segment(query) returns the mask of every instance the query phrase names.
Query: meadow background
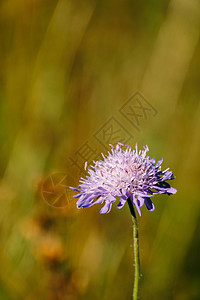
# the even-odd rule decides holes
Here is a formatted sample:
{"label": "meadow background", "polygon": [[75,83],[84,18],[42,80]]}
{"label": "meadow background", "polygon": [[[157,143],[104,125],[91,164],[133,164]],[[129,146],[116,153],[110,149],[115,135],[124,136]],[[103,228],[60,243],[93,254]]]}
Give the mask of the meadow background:
{"label": "meadow background", "polygon": [[[173,196],[158,196],[154,197],[155,211],[149,213],[144,206],[139,221],[141,266],[140,299],[185,300],[200,300],[200,218],[199,184],[200,106],[199,102],[200,86],[200,45],[199,41],[200,27],[200,2],[196,0],[184,0],[106,1],[88,0],[84,1],[52,0],[1,0],[0,8],[0,182],[0,300],[24,300],[131,299],[134,269],[133,264],[132,231],[131,218],[127,206],[118,211],[115,204],[110,213],[99,215],[100,205],[78,211],[67,185],[77,185],[84,163],[79,150],[88,145],[97,152],[91,154],[85,150],[92,160],[100,152],[106,152],[108,142],[117,143],[121,125],[125,130],[129,144],[134,147],[136,140],[141,148],[148,143],[150,156],[157,158],[164,157],[163,168],[170,167],[176,177],[172,184],[179,192]],[[137,91],[148,101],[146,114],[139,109],[138,129],[126,118],[119,111]],[[98,141],[107,121],[112,123],[109,130],[114,131],[116,136],[106,135],[102,144]],[[51,179],[57,183],[63,174],[64,184],[56,186],[57,190],[52,189]],[[63,197],[56,199],[54,193]],[[78,161],[79,169],[73,161]]]}

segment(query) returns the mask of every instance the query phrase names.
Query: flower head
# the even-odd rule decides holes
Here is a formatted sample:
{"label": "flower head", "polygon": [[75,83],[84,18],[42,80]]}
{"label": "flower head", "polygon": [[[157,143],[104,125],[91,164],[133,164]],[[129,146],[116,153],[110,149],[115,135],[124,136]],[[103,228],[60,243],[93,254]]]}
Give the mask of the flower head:
{"label": "flower head", "polygon": [[[152,197],[157,194],[174,194],[178,191],[172,187],[165,181],[174,179],[172,170],[170,172],[168,167],[165,171],[160,170],[163,159],[161,159],[157,162],[146,155],[149,150],[148,146],[144,147],[144,150],[138,152],[138,147],[137,143],[133,151],[129,145],[124,146],[122,143],[118,143],[115,148],[111,145],[112,148],[106,157],[102,153],[103,160],[96,161],[88,169],[89,176],[80,179],[80,185],[76,188],[70,188],[78,192],[74,197],[79,198],[77,202],[77,208],[88,207],[92,206],[93,204],[104,203],[104,206],[101,208],[100,213],[109,213],[113,203],[117,200],[116,197],[120,197],[120,200],[117,206],[118,209],[121,209],[129,198],[135,206],[140,216],[141,214],[140,207],[142,207],[144,203],[149,211],[153,211],[155,208],[151,200]],[[85,168],[87,168],[87,164],[85,164]]]}

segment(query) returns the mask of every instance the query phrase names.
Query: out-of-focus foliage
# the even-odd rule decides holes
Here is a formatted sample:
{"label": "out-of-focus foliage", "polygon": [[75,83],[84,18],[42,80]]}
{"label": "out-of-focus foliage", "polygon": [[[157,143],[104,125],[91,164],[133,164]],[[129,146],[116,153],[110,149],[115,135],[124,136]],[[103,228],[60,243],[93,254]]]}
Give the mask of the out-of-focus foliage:
{"label": "out-of-focus foliage", "polygon": [[[200,126],[199,81],[200,58],[199,54],[200,4],[198,0],[133,1],[127,0],[105,1],[89,0],[85,1],[51,0],[1,0],[0,5],[0,138],[1,142],[0,151],[0,299],[5,300],[23,299],[28,300],[131,299],[133,279],[133,256],[131,218],[127,207],[117,211],[114,206],[109,215],[99,215],[100,205],[78,211],[71,194],[56,207],[56,199],[46,201],[47,194],[42,194],[45,182],[50,187],[47,177],[60,172],[66,174],[67,185],[78,185],[79,174],[70,159],[85,142],[96,141],[96,155],[103,149],[93,135],[113,116],[132,136],[131,145],[138,141],[140,146],[149,144],[150,154],[157,159],[164,157],[163,168],[171,167],[176,177],[172,185],[179,191],[175,196],[157,196],[154,201],[157,210],[151,213],[144,209],[139,220],[141,267],[142,273],[140,289],[141,299],[184,300],[200,300],[200,264],[199,257],[200,245],[199,156]],[[135,91],[140,92],[157,112],[155,116],[146,111],[147,116],[140,117],[140,131],[121,115],[120,109]]]}

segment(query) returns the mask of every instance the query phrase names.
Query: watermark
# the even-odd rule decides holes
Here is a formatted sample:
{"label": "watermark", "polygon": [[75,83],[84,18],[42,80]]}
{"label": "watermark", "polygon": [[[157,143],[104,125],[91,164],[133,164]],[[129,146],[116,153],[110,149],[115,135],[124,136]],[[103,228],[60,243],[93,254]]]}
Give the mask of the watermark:
{"label": "watermark", "polygon": [[133,138],[132,134],[114,117],[111,117],[108,121],[104,123],[102,127],[94,134],[95,139],[104,147],[107,148],[109,144],[115,144],[119,141],[125,144],[129,142],[131,138]]}
{"label": "watermark", "polygon": [[[76,174],[76,177],[85,177],[87,173],[84,167],[86,160],[89,167],[94,161],[102,159],[101,152],[105,152],[105,150],[109,150],[109,143],[114,145],[118,142],[131,145],[136,142],[133,134],[134,130],[137,132],[141,131],[142,125],[157,115],[158,111],[140,92],[135,92],[118,110],[118,115],[116,114],[112,116],[86,141],[77,149],[69,159],[70,171],[69,169],[68,174]],[[65,173],[56,173],[47,177],[42,184],[42,196],[46,203],[52,207],[61,208],[69,204],[73,199],[73,191],[69,189],[69,185],[75,187],[78,185],[73,178]],[[125,119],[128,122],[124,122]],[[127,124],[131,124],[128,127]]]}
{"label": "watermark", "polygon": [[126,102],[119,110],[119,111],[125,119],[129,121],[134,128],[138,131],[140,131],[141,127],[143,121],[149,120],[151,117],[155,117],[156,116],[158,112],[157,111],[149,101],[148,102],[141,93],[137,92],[129,98]]}
{"label": "watermark", "polygon": [[97,147],[94,145],[92,145],[91,141],[85,141],[87,142],[83,143],[69,159],[71,164],[70,163],[70,167],[74,167],[78,170],[79,174],[77,175],[82,176],[84,176],[86,173],[84,169],[84,165],[86,161],[90,164],[91,162],[92,164],[92,160],[97,160],[99,154],[98,151]]}
{"label": "watermark", "polygon": [[69,188],[69,184],[73,186],[75,185],[75,183],[72,177],[66,174],[67,173],[55,173],[48,176],[44,181],[41,187],[41,193],[44,200],[48,205],[53,207],[56,208],[63,208],[69,204],[72,201],[73,197],[73,193],[71,189]]}

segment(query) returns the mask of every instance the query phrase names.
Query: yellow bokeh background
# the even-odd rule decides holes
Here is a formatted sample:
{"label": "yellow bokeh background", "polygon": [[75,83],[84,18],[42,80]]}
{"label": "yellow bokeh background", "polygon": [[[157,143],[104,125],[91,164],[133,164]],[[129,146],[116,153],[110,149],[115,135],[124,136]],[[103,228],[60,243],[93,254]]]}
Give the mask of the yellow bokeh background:
{"label": "yellow bokeh background", "polygon": [[[88,0],[84,1],[52,0],[2,0],[0,4],[0,136],[1,144],[0,157],[0,300],[24,300],[131,299],[134,275],[131,219],[127,204],[122,210],[117,210],[115,203],[109,214],[99,215],[100,205],[78,211],[68,185],[78,185],[80,170],[85,164],[79,159],[77,167],[73,160],[77,158],[83,146],[88,145],[95,151],[89,159],[95,159],[100,152],[107,152],[107,144],[117,142],[119,132],[123,127],[125,136],[119,134],[120,140],[125,139],[133,148],[137,140],[140,148],[147,144],[150,149],[149,155],[157,160],[164,157],[163,168],[170,167],[176,177],[171,184],[179,191],[174,196],[159,195],[154,198],[155,212],[150,212],[143,206],[139,223],[141,268],[140,299],[185,300],[200,300],[200,265],[199,256],[200,246],[199,157],[200,135],[200,73],[199,43],[200,25],[200,2],[196,0],[185,1],[181,0],[109,1]],[[130,115],[123,116],[121,110],[134,95],[140,95],[149,111],[136,110],[140,115],[137,126],[129,121]],[[115,132],[115,138],[109,134],[100,144],[99,135],[109,120],[115,120],[111,127]],[[64,178],[57,190],[50,190],[52,181],[58,182]],[[61,198],[54,198],[54,192],[60,195],[64,193]]]}

